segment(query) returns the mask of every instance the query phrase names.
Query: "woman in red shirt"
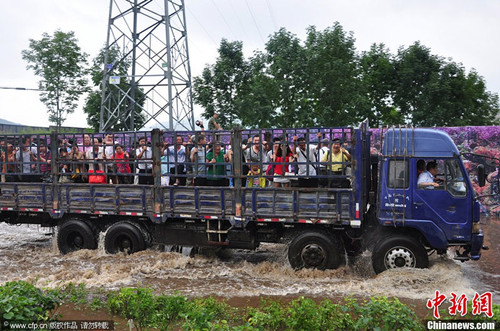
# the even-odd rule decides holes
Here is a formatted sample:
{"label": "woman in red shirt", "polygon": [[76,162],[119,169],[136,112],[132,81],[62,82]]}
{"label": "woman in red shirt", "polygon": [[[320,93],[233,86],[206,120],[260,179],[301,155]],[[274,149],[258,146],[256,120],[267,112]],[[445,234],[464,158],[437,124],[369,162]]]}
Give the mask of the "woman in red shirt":
{"label": "woman in red shirt", "polygon": [[118,179],[118,184],[129,184],[131,176],[130,177],[131,171],[129,163],[129,156],[127,152],[123,150],[123,146],[119,145],[116,145],[115,150],[114,157],[112,157],[115,161],[116,171]]}
{"label": "woman in red shirt", "polygon": [[294,161],[293,154],[291,150],[288,145],[286,147],[287,151],[283,154],[282,148],[281,139],[276,136],[273,140],[273,150],[270,156],[270,162],[275,163],[275,164],[269,166],[275,167],[274,168],[273,187],[290,187],[290,179],[283,176],[288,172],[290,172],[290,167],[289,163]]}

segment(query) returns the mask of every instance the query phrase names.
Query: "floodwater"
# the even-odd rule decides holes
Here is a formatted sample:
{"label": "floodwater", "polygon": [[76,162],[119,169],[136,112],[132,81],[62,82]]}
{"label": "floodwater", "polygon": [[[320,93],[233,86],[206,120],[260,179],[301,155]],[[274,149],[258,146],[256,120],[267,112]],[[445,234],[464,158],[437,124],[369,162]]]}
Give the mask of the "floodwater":
{"label": "floodwater", "polygon": [[371,267],[369,253],[365,253],[354,265],[328,271],[309,270],[293,271],[287,262],[285,245],[264,244],[255,251],[232,250],[223,257],[203,256],[188,257],[178,253],[149,250],[130,255],[108,255],[101,249],[94,251],[82,250],[64,256],[59,253],[51,235],[45,233],[47,229],[32,225],[14,226],[0,223],[0,283],[16,280],[31,281],[40,286],[53,287],[70,283],[85,283],[88,288],[102,288],[110,290],[128,286],[150,286],[158,293],[177,293],[191,297],[212,295],[228,298],[248,298],[264,296],[286,297],[303,295],[318,298],[337,298],[349,295],[360,297],[379,295],[392,296],[410,300],[426,300],[434,297],[436,289],[443,293],[465,294],[471,299],[475,293],[493,292],[493,302],[500,303],[500,268],[498,261],[500,250],[500,218],[490,218],[483,221],[483,227],[490,250],[484,251],[481,261],[457,262],[450,257],[430,256],[430,269],[406,269],[390,270],[376,276]]}

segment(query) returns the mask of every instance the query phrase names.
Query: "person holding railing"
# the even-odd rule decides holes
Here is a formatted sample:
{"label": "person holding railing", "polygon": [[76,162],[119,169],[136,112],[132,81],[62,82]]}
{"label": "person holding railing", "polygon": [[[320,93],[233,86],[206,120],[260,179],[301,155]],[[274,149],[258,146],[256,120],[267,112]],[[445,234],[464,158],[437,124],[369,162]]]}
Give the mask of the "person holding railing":
{"label": "person holding railing", "polygon": [[[341,147],[341,143],[340,139],[336,138],[332,140],[332,146],[331,151],[323,156],[321,162],[328,162],[327,168],[328,168],[330,174],[337,176],[345,175],[345,169],[347,168],[347,164],[345,164],[351,160],[351,155],[345,148]],[[350,186],[350,181],[346,178],[341,178],[335,177],[330,179],[330,188],[346,188]]]}
{"label": "person holding railing", "polygon": [[186,151],[186,142],[185,144],[181,135],[177,135],[175,145],[169,146],[165,142],[163,150],[163,155],[166,156],[169,164],[169,175],[170,173],[169,185],[177,186],[180,185],[184,186],[186,183],[186,169],[185,165],[187,152]]}
{"label": "person holding railing", "polygon": [[139,170],[138,176],[139,184],[153,185],[154,183],[152,172],[153,165],[152,162],[152,150],[150,146],[146,141],[146,137],[140,137],[138,143],[138,147],[136,150],[136,159],[139,160],[137,166]]}
{"label": "person holding railing", "polygon": [[294,140],[297,144],[295,151],[294,157],[298,164],[298,187],[318,187],[318,178],[315,177],[317,173],[315,164],[316,158],[317,146],[310,144],[306,145],[306,139],[303,137],[299,137],[295,136]]}
{"label": "person holding railing", "polygon": [[38,182],[42,179],[34,173],[36,168],[37,154],[37,148],[31,145],[31,136],[24,136],[22,140],[22,145],[20,149],[16,153],[16,159],[21,162],[21,170],[22,174],[21,177],[21,181],[26,182]]}
{"label": "person holding railing", "polygon": [[39,147],[39,149],[40,169],[41,177],[43,182],[50,182],[52,181],[51,174],[51,166],[50,168],[51,160],[51,153],[49,149],[47,147],[46,142],[41,142],[38,147]]}
{"label": "person holding railing", "polygon": [[206,177],[206,137],[201,134],[195,138],[196,142],[196,146],[192,148],[190,158],[192,163],[194,163],[193,168],[194,179],[193,182],[194,186],[207,186]]}
{"label": "person holding railing", "polygon": [[229,181],[226,175],[226,163],[231,162],[232,158],[232,151],[225,152],[222,148],[221,143],[216,143],[214,147],[206,154],[207,170],[207,180],[206,182],[208,186],[229,186]]}
{"label": "person holding railing", "polygon": [[273,174],[273,185],[275,188],[282,187],[290,187],[290,179],[286,177],[286,173],[290,172],[290,162],[294,162],[293,154],[287,143],[286,147],[286,151],[283,151],[281,138],[275,137],[273,140],[273,149],[268,156],[269,163],[274,163],[267,166],[271,167]]}
{"label": "person holding railing", "polygon": [[19,176],[15,173],[18,172],[17,167],[16,160],[17,162],[16,156],[16,152],[17,152],[13,145],[11,143],[7,143],[6,156],[6,173],[5,178],[6,182],[15,182],[19,181]]}
{"label": "person holding railing", "polygon": [[124,150],[122,145],[118,144],[115,147],[114,156],[112,156],[112,160],[114,160],[114,167],[116,170],[117,184],[131,184],[131,170],[129,162],[129,154]]}
{"label": "person holding railing", "polygon": [[[104,166],[103,162],[106,158],[102,147],[98,139],[94,137],[93,144],[93,149],[87,152],[85,156],[86,160],[89,161],[88,166],[89,178],[89,183],[91,182],[93,183],[102,182],[103,177],[105,180],[104,170]],[[100,175],[96,175],[96,173],[101,173]]]}

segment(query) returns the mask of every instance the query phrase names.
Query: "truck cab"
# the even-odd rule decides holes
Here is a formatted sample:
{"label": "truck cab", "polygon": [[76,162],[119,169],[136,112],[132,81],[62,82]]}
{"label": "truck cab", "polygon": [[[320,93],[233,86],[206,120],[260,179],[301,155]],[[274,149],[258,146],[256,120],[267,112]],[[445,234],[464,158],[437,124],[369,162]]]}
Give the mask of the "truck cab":
{"label": "truck cab", "polygon": [[[443,255],[451,245],[458,247],[456,258],[460,260],[480,259],[483,240],[483,234],[479,227],[479,203],[475,200],[473,187],[456,146],[447,134],[438,130],[422,129],[394,128],[385,132],[381,156],[377,210],[377,220],[386,233],[392,233],[379,241],[373,251],[374,267],[377,272],[390,268],[406,266],[411,267],[428,267],[427,251],[435,250]],[[437,164],[437,169],[432,176],[436,184],[432,185],[419,185],[419,176]]]}

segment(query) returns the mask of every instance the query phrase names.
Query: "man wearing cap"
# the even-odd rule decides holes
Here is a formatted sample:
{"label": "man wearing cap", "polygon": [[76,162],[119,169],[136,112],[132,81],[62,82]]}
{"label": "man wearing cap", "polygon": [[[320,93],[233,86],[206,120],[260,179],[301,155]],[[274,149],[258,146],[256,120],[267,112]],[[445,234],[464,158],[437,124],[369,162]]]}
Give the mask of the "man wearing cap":
{"label": "man wearing cap", "polygon": [[[346,162],[349,162],[351,159],[351,155],[345,148],[341,147],[341,143],[340,139],[336,138],[332,140],[332,145],[331,152],[324,155],[320,162],[328,162],[327,167],[331,174],[335,176],[340,176],[345,175]],[[348,179],[344,178],[334,178],[330,181],[330,187],[334,188],[345,187],[349,187],[350,183]]]}

